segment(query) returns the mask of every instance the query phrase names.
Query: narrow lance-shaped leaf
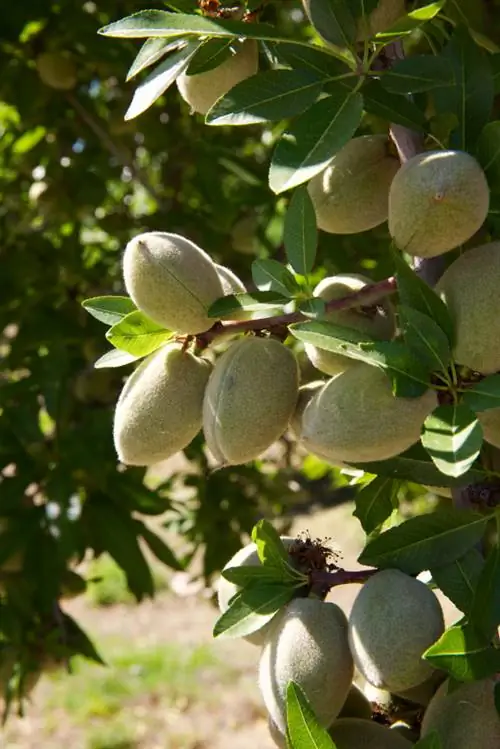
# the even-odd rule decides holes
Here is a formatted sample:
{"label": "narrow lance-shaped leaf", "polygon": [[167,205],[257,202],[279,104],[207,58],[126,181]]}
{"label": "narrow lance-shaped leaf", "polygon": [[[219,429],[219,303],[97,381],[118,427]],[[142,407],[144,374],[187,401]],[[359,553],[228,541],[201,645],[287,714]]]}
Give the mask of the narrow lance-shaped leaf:
{"label": "narrow lance-shaped leaf", "polygon": [[268,583],[279,583],[302,580],[305,586],[309,580],[306,576],[294,569],[288,564],[281,566],[247,565],[225,568],[221,573],[224,578],[240,587],[244,587],[251,583],[258,581]]}
{"label": "narrow lance-shaped leaf", "polygon": [[289,302],[288,298],[274,291],[258,291],[251,293],[244,293],[226,296],[215,301],[210,307],[207,313],[209,317],[217,319],[224,318],[230,318],[232,313],[241,311],[264,312],[269,311],[273,312],[280,309]]}
{"label": "narrow lance-shaped leaf", "polygon": [[430,570],[434,581],[440,589],[464,614],[468,614],[471,610],[474,598],[476,587],[484,565],[484,558],[477,548],[472,548],[463,555],[454,561],[440,566],[432,566]]}
{"label": "narrow lance-shaped leaf", "polygon": [[166,39],[156,38],[152,38],[145,41],[135,59],[127,74],[126,80],[129,81],[138,74],[144,70],[157,62],[168,53],[178,49],[186,44],[185,40],[181,39],[177,39],[173,41],[169,41]]}
{"label": "narrow lance-shaped leaf", "polygon": [[131,103],[125,115],[124,119],[128,121],[136,117],[145,111],[173,84],[176,79],[186,68],[189,62],[199,48],[202,42],[198,41],[189,41],[185,47],[172,54],[162,63],[148,75],[148,76],[138,87],[135,92]]}
{"label": "narrow lance-shaped leaf", "polygon": [[467,622],[458,626],[454,626],[445,631],[441,638],[422,655],[432,666],[444,670],[451,676],[461,682],[469,682],[486,678],[500,671],[500,650],[496,649],[489,641],[477,633],[476,629]]}
{"label": "narrow lance-shaped leaf", "polygon": [[425,114],[416,106],[416,104],[404,96],[393,93],[384,89],[379,81],[372,80],[363,86],[363,96],[366,111],[369,113],[416,131],[424,131],[426,122]]}
{"label": "narrow lance-shaped leaf", "polygon": [[446,372],[451,360],[451,349],[446,335],[431,317],[407,306],[401,305],[398,309],[400,326],[403,332],[405,342],[409,349],[430,372]]}
{"label": "narrow lance-shaped leaf", "polygon": [[94,368],[98,369],[105,368],[115,368],[127,365],[136,361],[143,357],[140,355],[135,355],[119,349],[112,349],[101,356],[94,364]]}
{"label": "narrow lance-shaped leaf", "polygon": [[101,322],[109,326],[114,325],[122,320],[128,314],[136,310],[136,306],[130,298],[126,296],[98,296],[83,301],[82,305],[87,312]]}
{"label": "narrow lance-shaped leaf", "polygon": [[255,584],[250,584],[233,598],[228,609],[216,622],[213,633],[215,637],[226,638],[243,637],[256,631],[272,619],[276,612],[292,599],[298,583],[263,583],[259,581]]}
{"label": "narrow lance-shaped leaf", "polygon": [[471,624],[487,638],[492,639],[500,625],[500,547],[494,546],[488,555],[477,584],[469,620]]}
{"label": "narrow lance-shaped leaf", "polygon": [[313,72],[279,69],[262,72],[245,79],[232,88],[228,93],[217,101],[205,117],[208,125],[247,125],[289,118],[301,114],[315,102],[321,92],[323,84],[320,78]]}
{"label": "narrow lance-shaped leaf", "polygon": [[172,332],[167,330],[151,320],[143,313],[137,310],[126,316],[107,331],[106,338],[113,346],[130,354],[142,356],[148,355],[165,343],[173,336]]}
{"label": "narrow lance-shaped leaf", "polygon": [[389,29],[376,34],[375,40],[387,42],[392,39],[410,34],[421,26],[434,18],[444,7],[446,0],[439,0],[411,12],[404,16],[399,20]]}
{"label": "narrow lance-shaped leaf", "polygon": [[462,399],[465,404],[475,413],[495,408],[500,408],[500,375],[496,374],[489,376],[477,383],[467,388],[463,394]]}
{"label": "narrow lance-shaped leaf", "polygon": [[234,44],[234,39],[209,39],[199,48],[191,60],[186,70],[187,75],[194,75],[214,69],[220,65],[232,55],[231,49]]}
{"label": "narrow lance-shaped leaf", "polygon": [[336,53],[334,49],[327,52],[325,48],[309,45],[305,46],[291,41],[279,43],[273,45],[273,49],[281,60],[294,69],[306,69],[314,72],[320,77],[324,79],[330,79],[333,77],[351,75],[351,81],[356,81],[356,76],[349,66],[351,59],[338,59],[328,52]]}
{"label": "narrow lance-shaped leaf", "polygon": [[459,477],[467,472],[478,456],[483,442],[483,430],[475,415],[466,404],[441,405],[425,420],[421,437],[421,441],[433,461],[442,473],[455,477]]}
{"label": "narrow lance-shaped leaf", "polygon": [[294,191],[285,216],[283,239],[288,261],[296,273],[303,275],[309,274],[314,266],[317,244],[317,230],[315,210],[307,188],[302,186]]}
{"label": "narrow lance-shaped leaf", "polygon": [[355,19],[346,0],[309,0],[308,7],[310,19],[313,25],[318,32],[320,36],[328,42],[340,48],[351,48],[355,42],[357,29]]}
{"label": "narrow lance-shaped leaf", "polygon": [[300,291],[300,288],[292,273],[281,263],[272,259],[264,259],[254,261],[251,268],[253,281],[259,290],[279,293],[284,296],[292,297]]}
{"label": "narrow lance-shaped leaf", "polygon": [[252,531],[252,540],[256,545],[259,558],[262,564],[281,568],[288,560],[288,554],[279,535],[272,525],[267,520],[260,520],[254,527]]}
{"label": "narrow lance-shaped leaf", "polygon": [[419,573],[424,570],[443,565],[458,559],[476,544],[483,535],[487,518],[474,512],[453,510],[440,510],[421,516],[411,518],[400,525],[386,531],[368,543],[359,558],[359,563],[386,568],[393,566],[409,574]]}
{"label": "narrow lance-shaped leaf", "polygon": [[409,94],[423,92],[454,83],[454,74],[450,61],[441,57],[430,55],[418,55],[397,61],[381,78],[381,82],[384,88],[394,93]]}
{"label": "narrow lance-shaped leaf", "polygon": [[328,732],[319,722],[305,694],[300,686],[293,681],[289,681],[287,686],[286,701],[287,731],[291,749],[336,749],[336,746]]}
{"label": "narrow lance-shaped leaf", "polygon": [[338,92],[319,101],[295,121],[290,129],[284,133],[277,145],[272,157],[269,176],[269,184],[273,192],[279,194],[305,182],[324,169],[336,152],[350,140],[360,123],[363,110],[363,99],[361,95],[339,87]]}
{"label": "narrow lance-shaped leaf", "polygon": [[387,520],[397,505],[397,492],[400,485],[398,481],[385,477],[376,477],[366,485],[362,487],[356,496],[355,501],[355,510],[353,513],[360,521],[364,531],[369,534],[382,525],[386,519]]}

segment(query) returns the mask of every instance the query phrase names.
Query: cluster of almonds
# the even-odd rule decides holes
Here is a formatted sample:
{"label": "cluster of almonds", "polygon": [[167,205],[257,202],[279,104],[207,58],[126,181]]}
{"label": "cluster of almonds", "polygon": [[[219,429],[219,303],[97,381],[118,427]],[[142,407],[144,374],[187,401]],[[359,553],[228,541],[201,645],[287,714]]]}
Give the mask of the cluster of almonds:
{"label": "cluster of almonds", "polygon": [[[304,690],[319,721],[328,729],[338,749],[409,749],[419,736],[423,738],[436,729],[441,740],[442,749],[497,749],[500,745],[500,719],[496,710],[494,697],[495,681],[490,679],[464,684],[449,692],[445,674],[433,669],[421,656],[444,632],[443,612],[435,594],[422,582],[396,569],[375,572],[361,587],[348,618],[336,603],[309,597],[295,598],[275,615],[271,621],[245,639],[260,647],[259,686],[268,713],[270,734],[280,749],[286,748],[286,694],[289,681],[294,681]],[[255,544],[248,544],[227,563],[226,568],[260,564]],[[218,588],[219,608],[223,614],[240,588],[221,577]],[[290,564],[300,568],[296,548],[303,542],[290,537],[282,537]],[[392,707],[398,700],[408,707],[408,712],[418,719],[411,726],[395,717]],[[374,711],[385,725],[372,720]]]}

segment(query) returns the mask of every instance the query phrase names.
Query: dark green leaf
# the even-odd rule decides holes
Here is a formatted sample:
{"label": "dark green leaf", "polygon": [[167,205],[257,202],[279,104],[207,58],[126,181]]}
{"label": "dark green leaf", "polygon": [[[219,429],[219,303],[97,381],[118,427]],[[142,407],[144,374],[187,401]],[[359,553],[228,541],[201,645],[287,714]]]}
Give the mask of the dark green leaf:
{"label": "dark green leaf", "polygon": [[291,42],[289,43],[280,43],[273,46],[280,59],[294,69],[306,69],[314,72],[323,79],[329,79],[340,76],[349,75],[355,80],[355,76],[346,63],[333,56],[323,48],[309,45],[305,46]]}
{"label": "dark green leaf", "polygon": [[203,42],[193,40],[188,42],[186,46],[172,54],[152,71],[137,88],[133,96],[132,101],[125,114],[124,119],[128,121],[138,116],[144,112],[174,83],[176,79],[187,67],[189,62]]}
{"label": "dark green leaf", "polygon": [[396,268],[396,274],[399,298],[401,303],[418,311],[433,319],[446,335],[451,345],[454,340],[454,327],[448,309],[441,298],[417,275],[403,259],[399,253],[394,253],[393,257]]}
{"label": "dark green leaf", "polygon": [[233,39],[210,39],[200,47],[191,60],[186,70],[187,75],[196,75],[215,68],[231,57],[231,46],[235,44]]}
{"label": "dark green leaf", "polygon": [[490,117],[494,96],[494,83],[490,64],[486,53],[478,47],[465,27],[457,27],[450,42],[443,52],[443,56],[451,62],[454,71],[455,83],[451,86],[440,89],[435,99],[437,111],[441,113],[451,113],[457,115],[459,126],[451,135],[450,146],[469,151],[473,149],[480,134]]}
{"label": "dark green leaf", "polygon": [[475,512],[441,509],[428,514],[411,518],[394,528],[389,529],[368,543],[359,558],[359,562],[366,565],[382,567],[396,567],[409,574],[418,573],[426,569],[435,568],[458,559],[477,543],[483,535],[487,519]]}
{"label": "dark green leaf", "polygon": [[300,686],[293,681],[289,681],[287,685],[286,702],[286,711],[288,736],[292,749],[337,749],[327,730],[320,724],[305,694]]}
{"label": "dark green leaf", "polygon": [[171,569],[180,571],[183,570],[183,566],[176,557],[168,545],[156,534],[152,531],[143,523],[139,523],[139,531],[141,536],[157,559]]}
{"label": "dark green leaf", "polygon": [[107,352],[103,355],[95,362],[94,366],[96,369],[105,368],[112,368],[124,366],[140,359],[143,355],[134,355],[118,349],[113,349]]}
{"label": "dark green leaf", "polygon": [[413,745],[413,749],[443,749],[443,745],[440,736],[436,730],[433,730],[424,737],[419,740]]}
{"label": "dark green leaf", "polygon": [[431,317],[405,305],[401,305],[398,309],[399,315],[399,323],[403,333],[405,342],[408,348],[423,365],[431,372],[446,372],[451,360],[451,349],[446,335]]}
{"label": "dark green leaf", "polygon": [[128,72],[126,79],[128,81],[148,67],[154,64],[169,52],[173,51],[185,44],[185,40],[179,39],[172,41],[159,38],[152,38],[145,41],[141,48]]}
{"label": "dark green leaf", "polygon": [[454,561],[438,567],[430,567],[433,580],[442,591],[464,614],[468,614],[471,610],[477,583],[484,565],[482,554],[476,548],[472,548],[463,555]]}
{"label": "dark green leaf", "polygon": [[309,0],[308,7],[309,15],[313,25],[323,39],[332,44],[339,47],[352,47],[356,37],[357,28],[355,19],[349,7],[349,3],[345,0]]}
{"label": "dark green leaf", "polygon": [[421,438],[421,442],[440,471],[447,475],[458,477],[466,473],[479,455],[483,440],[482,428],[475,415],[466,404],[451,404],[440,406],[425,420]]}
{"label": "dark green leaf", "polygon": [[355,500],[355,510],[353,513],[360,521],[364,531],[368,534],[380,527],[391,514],[397,505],[397,492],[401,483],[396,480],[385,477],[376,477],[367,484],[363,486],[357,494]]}
{"label": "dark green leaf", "polygon": [[218,100],[206,116],[206,122],[210,125],[246,125],[290,118],[302,113],[315,102],[322,90],[322,80],[312,71],[279,69],[265,71],[252,76],[235,85],[225,96]]}
{"label": "dark green leaf", "polygon": [[487,124],[482,131],[477,144],[476,155],[479,162],[485,171],[490,187],[498,191],[500,188],[500,121],[496,120]]}
{"label": "dark green leaf", "polygon": [[90,315],[109,326],[112,326],[119,322],[130,313],[136,310],[136,306],[128,296],[100,296],[83,301],[82,305]]}
{"label": "dark green leaf", "polygon": [[444,670],[460,682],[469,682],[479,680],[491,676],[500,670],[500,651],[492,646],[490,642],[478,634],[472,626],[466,623],[458,626],[454,626],[445,631],[441,638],[423,654],[423,658],[435,667]]}
{"label": "dark green leaf", "polygon": [[61,612],[63,630],[67,645],[71,653],[80,655],[98,664],[105,666],[107,665],[100,655],[96,648],[85,632],[81,628],[74,619],[65,612]]}
{"label": "dark green leaf", "polygon": [[500,408],[500,375],[496,374],[487,377],[483,380],[474,384],[464,392],[462,398],[464,403],[475,413],[495,408]]}
{"label": "dark green leaf", "polygon": [[298,306],[298,310],[307,317],[313,318],[318,318],[324,316],[326,308],[326,304],[324,300],[318,297],[314,297],[300,302]]}
{"label": "dark green leaf", "polygon": [[261,520],[252,528],[252,541],[257,545],[257,552],[262,565],[281,568],[288,562],[288,553],[278,533],[270,523],[265,520]]}
{"label": "dark green leaf", "polygon": [[234,597],[229,608],[216,622],[213,633],[215,637],[227,638],[238,637],[243,637],[256,631],[272,619],[276,612],[288,603],[293,597],[297,584],[288,583],[274,584],[263,584],[259,582],[255,585],[249,584],[246,588]]}
{"label": "dark green leaf", "polygon": [[351,139],[360,123],[363,110],[363,97],[340,87],[338,93],[327,97],[315,104],[295,121],[291,128],[283,134],[277,145],[272,157],[269,176],[269,184],[273,192],[279,194],[305,182],[324,169],[335,153]]}
{"label": "dark green leaf", "polygon": [[488,555],[477,584],[471,613],[469,618],[472,625],[488,639],[492,639],[500,624],[500,548],[496,546],[491,549]]}
{"label": "dark green leaf", "polygon": [[494,89],[495,95],[500,94],[500,54],[494,54],[490,59],[491,66],[492,70],[494,85]]}
{"label": "dark green leaf", "polygon": [[275,260],[269,259],[263,260],[257,260],[252,263],[252,277],[253,281],[259,290],[263,292],[271,292],[279,294],[283,296],[291,297],[301,290],[291,272],[281,263]]}
{"label": "dark green leaf", "polygon": [[283,296],[274,291],[257,291],[257,292],[229,295],[218,300],[211,305],[207,313],[209,317],[216,319],[230,317],[232,313],[239,311],[261,311],[276,310],[289,302],[289,298]]}
{"label": "dark green leaf", "polygon": [[420,131],[424,130],[426,122],[424,114],[414,103],[404,96],[392,93],[384,89],[379,81],[371,80],[362,89],[365,107],[366,111],[389,121],[403,126],[413,130]]}
{"label": "dark green leaf", "polygon": [[283,239],[288,261],[296,273],[307,276],[312,270],[316,256],[317,240],[317,231],[315,210],[307,188],[302,186],[294,191],[285,216]]}
{"label": "dark green leaf", "polygon": [[130,313],[109,329],[106,334],[107,339],[114,347],[119,349],[135,356],[145,356],[155,351],[172,337],[173,333],[149,319],[145,314],[138,310]]}
{"label": "dark green leaf", "polygon": [[388,30],[376,34],[375,39],[378,41],[389,41],[394,38],[410,34],[428,21],[434,18],[444,6],[447,0],[439,0],[411,12],[404,16],[399,20]]}
{"label": "dark green leaf", "polygon": [[319,320],[314,320],[306,322],[294,324],[289,327],[290,333],[300,340],[326,350],[341,354],[377,367],[383,371],[390,377],[394,395],[401,397],[417,397],[425,392],[428,388],[428,371],[415,359],[401,342],[393,341],[373,341],[359,331]]}
{"label": "dark green leaf", "polygon": [[383,74],[381,81],[384,88],[391,92],[398,94],[409,94],[422,92],[448,85],[453,85],[454,81],[453,69],[449,60],[444,58],[430,55],[417,55],[417,56],[405,58],[396,62],[389,71]]}

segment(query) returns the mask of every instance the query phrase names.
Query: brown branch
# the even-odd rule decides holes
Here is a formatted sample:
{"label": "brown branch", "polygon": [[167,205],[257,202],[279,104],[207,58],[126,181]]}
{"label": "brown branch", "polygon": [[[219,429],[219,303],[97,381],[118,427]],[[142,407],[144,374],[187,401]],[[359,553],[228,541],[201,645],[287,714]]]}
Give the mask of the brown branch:
{"label": "brown branch", "polygon": [[375,568],[351,571],[340,569],[334,571],[318,570],[311,571],[309,575],[311,591],[323,597],[327,594],[330,589],[336,586],[355,583],[362,584],[379,571]]}
{"label": "brown branch", "polygon": [[[216,322],[210,330],[196,336],[198,344],[205,347],[220,336],[245,332],[269,330],[275,328],[279,328],[311,319],[299,311],[290,313],[245,321]],[[342,310],[363,306],[365,307],[372,306],[387,296],[397,291],[397,284],[395,276],[367,286],[362,289],[339,299],[332,300],[326,303],[325,311]]]}

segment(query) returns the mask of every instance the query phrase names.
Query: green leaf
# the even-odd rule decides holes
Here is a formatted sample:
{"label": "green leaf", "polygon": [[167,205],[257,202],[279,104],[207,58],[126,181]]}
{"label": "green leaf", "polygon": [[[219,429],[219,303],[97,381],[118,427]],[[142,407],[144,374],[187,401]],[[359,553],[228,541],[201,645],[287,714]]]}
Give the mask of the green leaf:
{"label": "green leaf", "polygon": [[494,85],[494,91],[495,95],[500,94],[500,54],[494,54],[490,59],[491,66],[492,70]]}
{"label": "green leaf", "polygon": [[232,56],[231,48],[234,44],[234,39],[208,39],[197,51],[191,60],[186,70],[187,76],[196,75],[214,69]]}
{"label": "green leaf", "polygon": [[310,343],[322,349],[341,354],[377,367],[386,373],[391,380],[394,395],[401,397],[417,397],[425,392],[429,387],[427,370],[412,356],[403,343],[395,341],[377,341],[369,340],[368,336],[356,330],[319,320],[313,320],[302,323],[297,323],[289,326],[289,331],[293,336],[306,343]]}
{"label": "green leaf", "polygon": [[427,569],[438,567],[458,559],[477,543],[482,536],[488,519],[474,512],[446,509],[441,509],[434,512],[408,519],[399,526],[390,529],[367,543],[358,560],[362,564],[384,568],[395,567],[409,574],[415,574]]}
{"label": "green leaf", "polygon": [[416,131],[424,131],[426,124],[425,114],[410,100],[404,96],[392,93],[384,89],[380,82],[375,80],[371,80],[363,86],[362,92],[366,111],[369,113]]}
{"label": "green leaf", "polygon": [[246,125],[290,118],[302,113],[314,103],[321,92],[323,83],[314,72],[279,69],[261,72],[242,81],[235,86],[224,96],[217,101],[206,116],[206,123],[210,125]]}
{"label": "green leaf", "polygon": [[256,291],[258,292],[236,294],[227,296],[215,301],[209,308],[207,313],[209,317],[216,319],[230,317],[232,313],[242,311],[274,311],[281,308],[289,302],[289,298],[283,296],[274,291]]}
{"label": "green leaf", "polygon": [[500,121],[496,120],[488,123],[482,131],[479,137],[477,145],[476,154],[478,160],[486,174],[490,187],[496,190],[500,190]]}
{"label": "green leaf", "polygon": [[316,318],[320,318],[324,316],[326,311],[326,304],[324,300],[318,297],[314,297],[301,301],[298,305],[298,310],[304,315],[313,319]]}
{"label": "green leaf", "polygon": [[316,255],[317,243],[317,230],[315,209],[306,187],[302,186],[294,191],[285,216],[283,240],[288,261],[295,272],[305,276],[312,271]]}
{"label": "green leaf", "polygon": [[105,666],[107,665],[86,633],[81,628],[74,619],[65,612],[61,612],[61,628],[64,633],[65,640],[65,644],[72,654],[78,654],[98,664]]}
{"label": "green leaf", "polygon": [[288,561],[288,553],[278,533],[270,523],[265,520],[261,520],[252,528],[252,541],[257,545],[257,551],[260,561],[264,566],[268,565],[274,567],[282,568]]}
{"label": "green leaf", "polygon": [[479,382],[474,384],[463,393],[462,400],[474,413],[496,408],[500,408],[500,375],[494,374],[487,377]]}
{"label": "green leaf", "polygon": [[273,618],[275,614],[293,598],[297,584],[286,583],[276,584],[271,583],[266,585],[259,582],[255,585],[250,584],[234,597],[228,610],[217,620],[213,632],[214,637],[225,638],[243,637],[256,631]]}
{"label": "green leaf", "polygon": [[122,320],[128,314],[136,310],[136,306],[128,296],[98,296],[83,301],[82,305],[87,312],[101,322],[109,326],[114,325]]}
{"label": "green leaf", "polygon": [[320,724],[302,688],[292,680],[287,683],[286,704],[287,728],[291,749],[337,749],[327,730]]}
{"label": "green leaf", "polygon": [[475,415],[466,404],[441,405],[425,420],[421,437],[421,442],[435,464],[442,473],[455,477],[459,477],[467,472],[478,456],[483,442],[483,430]]}
{"label": "green leaf", "polygon": [[310,45],[305,46],[291,42],[285,42],[272,45],[274,50],[281,60],[294,69],[305,69],[315,72],[320,78],[329,80],[335,77],[348,75],[352,76],[351,81],[355,82],[356,76],[348,66],[348,60],[340,60],[325,51],[325,48],[318,47]]}
{"label": "green leaf", "polygon": [[135,59],[127,74],[126,80],[129,81],[138,74],[144,70],[157,62],[166,54],[177,49],[185,44],[185,40],[179,39],[172,41],[159,38],[152,38],[145,41]]}
{"label": "green leaf", "polygon": [[203,42],[197,41],[189,41],[186,46],[172,54],[148,75],[135,91],[131,102],[123,118],[128,121],[138,116],[147,110],[175,81],[178,76],[186,69],[189,62]]}
{"label": "green leaf", "polygon": [[357,28],[355,19],[346,0],[309,0],[308,9],[310,18],[313,25],[321,37],[326,41],[338,47],[352,47],[356,37]]}
{"label": "green leaf", "polygon": [[448,309],[443,301],[428,284],[423,281],[410,267],[403,259],[399,253],[393,253],[393,258],[396,268],[396,274],[399,298],[401,303],[432,318],[445,334],[450,344],[454,343],[454,326]]}
{"label": "green leaf", "polygon": [[381,78],[382,85],[386,90],[398,94],[409,94],[427,91],[444,86],[450,86],[454,84],[454,76],[453,69],[449,60],[441,57],[429,55],[417,55],[397,61],[388,72],[384,73]]}
{"label": "green leaf", "polygon": [[399,481],[386,477],[376,477],[367,484],[363,486],[356,496],[355,501],[355,508],[353,515],[359,519],[366,534],[369,534],[381,526],[384,522],[390,516],[397,505],[397,493],[400,485]]}
{"label": "green leaf", "polygon": [[253,281],[260,291],[271,292],[277,293],[290,298],[301,290],[291,272],[281,263],[275,260],[267,259],[254,261],[251,268]]}
{"label": "green leaf", "polygon": [[477,583],[484,565],[484,560],[481,553],[475,548],[471,548],[463,555],[457,559],[444,565],[430,568],[433,580],[442,591],[464,614],[468,614],[471,610]]}
{"label": "green leaf", "polygon": [[451,113],[456,115],[459,125],[451,134],[450,147],[473,151],[480,133],[490,118],[494,96],[494,82],[489,60],[485,52],[478,47],[465,27],[457,27],[450,42],[443,52],[443,56],[451,62],[454,72],[455,82],[452,86],[442,88],[435,100],[438,113]]}
{"label": "green leaf", "polygon": [[130,313],[117,323],[112,326],[106,333],[107,340],[114,346],[119,349],[135,356],[144,356],[150,354],[164,344],[173,336],[172,332],[167,330],[151,320],[143,313],[138,310]]}
{"label": "green leaf", "polygon": [[435,17],[445,5],[446,0],[439,0],[409,13],[396,22],[392,27],[385,31],[377,33],[375,37],[375,41],[389,41],[392,39],[410,34],[424,24]]}
{"label": "green leaf", "polygon": [[470,624],[466,623],[458,626],[454,626],[446,630],[439,640],[423,654],[423,658],[433,666],[442,669],[460,682],[469,682],[486,678],[500,671],[500,650],[493,647],[489,641],[480,636]]}
{"label": "green leaf", "polygon": [[442,474],[433,463],[429,455],[424,449],[420,442],[402,454],[390,460],[365,463],[354,466],[373,474],[392,477],[426,485],[450,487],[483,481],[489,478],[488,472],[479,465],[475,465],[469,472],[459,478],[455,478]]}
{"label": "green leaf", "polygon": [[443,749],[443,745],[440,736],[436,730],[433,730],[424,737],[419,740],[413,745],[413,749]]}
{"label": "green leaf", "polygon": [[446,335],[434,320],[427,315],[405,305],[401,305],[398,309],[399,317],[399,324],[402,330],[405,342],[408,348],[423,365],[431,371],[446,372],[452,358],[450,346]]}
{"label": "green leaf", "polygon": [[278,194],[304,183],[324,169],[336,152],[346,144],[354,134],[361,121],[363,110],[363,99],[361,94],[339,88],[339,92],[317,102],[293,124],[291,128],[283,134],[276,147],[272,157],[269,176],[269,184],[272,191]]}
{"label": "green leaf", "polygon": [[163,539],[151,530],[143,523],[139,521],[139,533],[148,546],[151,551],[158,560],[173,570],[182,571],[184,568],[171,549],[163,540]]}
{"label": "green leaf", "polygon": [[488,639],[492,639],[500,625],[500,548],[496,546],[491,549],[488,555],[477,584],[472,608],[469,619],[471,624]]}
{"label": "green leaf", "polygon": [[112,349],[100,357],[94,364],[94,368],[98,369],[103,368],[112,368],[124,366],[140,359],[143,355],[134,355],[118,349]]}

